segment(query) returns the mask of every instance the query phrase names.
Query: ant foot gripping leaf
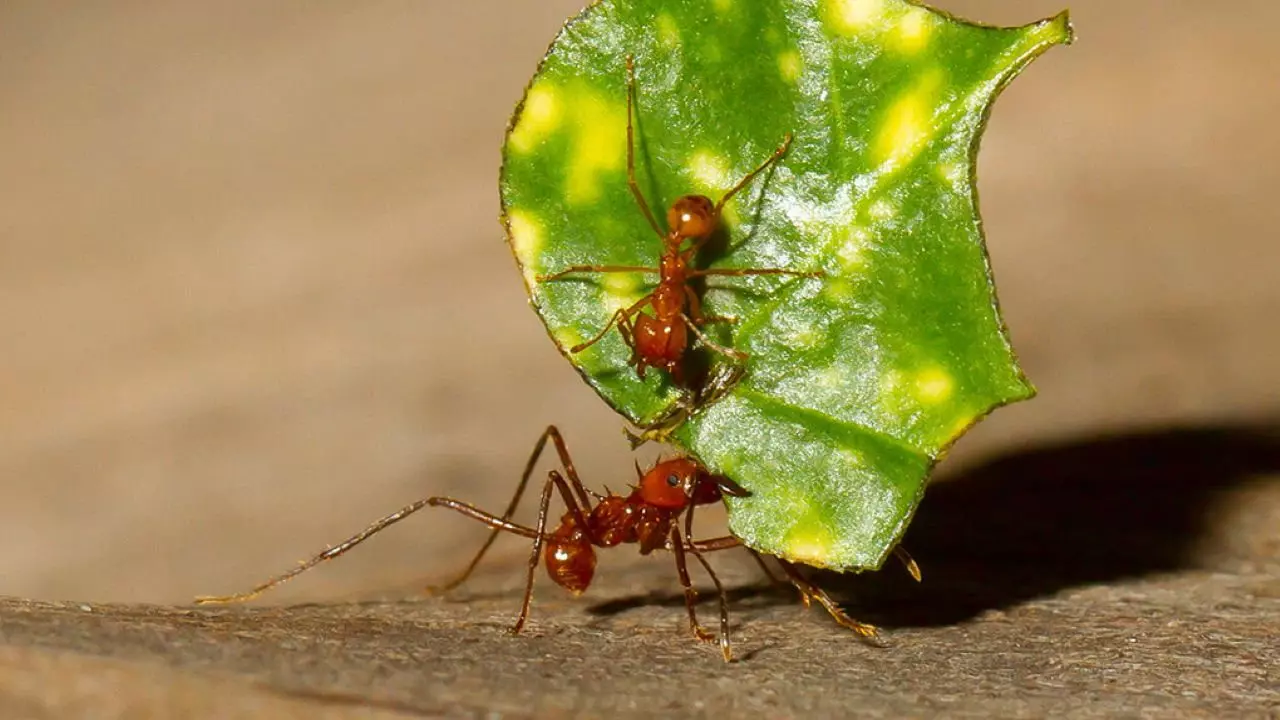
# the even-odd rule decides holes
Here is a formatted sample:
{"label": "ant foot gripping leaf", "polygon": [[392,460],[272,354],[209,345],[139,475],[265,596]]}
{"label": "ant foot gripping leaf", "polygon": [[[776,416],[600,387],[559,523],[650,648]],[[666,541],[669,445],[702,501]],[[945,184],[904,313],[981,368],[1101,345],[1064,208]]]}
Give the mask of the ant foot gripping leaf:
{"label": "ant foot gripping leaf", "polygon": [[[1016,29],[974,25],[904,0],[600,0],[567,24],[545,57],[515,115],[504,147],[501,192],[507,233],[534,306],[561,350],[605,400],[637,425],[661,416],[686,395],[660,372],[637,378],[625,333],[612,332],[572,353],[654,289],[659,275],[639,269],[548,278],[574,265],[656,268],[662,244],[628,185],[628,147],[634,147],[635,185],[660,217],[670,202],[689,193],[718,199],[790,135],[787,152],[722,207],[719,238],[691,257],[692,267],[706,269],[781,268],[808,275],[710,275],[690,290],[706,316],[733,320],[700,326],[708,341],[746,355],[744,379],[672,432],[671,438],[716,472],[723,473],[752,493],[729,501],[731,529],[751,548],[794,561],[840,570],[876,569],[899,540],[922,495],[928,472],[950,444],[990,410],[1035,393],[1018,367],[999,314],[976,205],[974,159],[989,108],[1003,86],[1046,48],[1072,40],[1066,14]],[[628,114],[626,57],[635,58],[635,106]]]}

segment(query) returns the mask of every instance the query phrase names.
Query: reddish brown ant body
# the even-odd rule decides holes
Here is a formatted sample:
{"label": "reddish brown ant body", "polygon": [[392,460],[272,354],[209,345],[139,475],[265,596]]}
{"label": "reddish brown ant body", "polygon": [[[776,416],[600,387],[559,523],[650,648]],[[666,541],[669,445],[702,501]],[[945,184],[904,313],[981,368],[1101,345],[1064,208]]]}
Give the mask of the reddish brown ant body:
{"label": "reddish brown ant body", "polygon": [[[413,503],[381,519],[358,534],[246,592],[235,595],[197,598],[197,604],[246,602],[324,561],[340,556],[387,527],[428,506],[447,507],[488,526],[493,530],[466,568],[456,579],[432,591],[449,591],[469,577],[502,531],[533,540],[521,609],[510,632],[517,635],[523,628],[530,610],[534,580],[540,559],[552,581],[576,595],[586,590],[594,577],[597,549],[636,543],[644,556],[662,548],[673,553],[692,632],[700,641],[718,641],[725,661],[732,661],[726,593],[703,553],[743,547],[734,535],[698,541],[691,538],[694,507],[716,503],[725,495],[743,497],[750,494],[728,478],[711,473],[690,457],[675,457],[657,462],[647,473],[637,467],[638,483],[628,495],[590,492],[580,481],[560,432],[550,425],[537,442],[510,503],[500,517],[453,498],[431,497]],[[555,446],[564,474],[552,469],[543,488],[536,526],[531,528],[511,521],[548,439]],[[799,592],[806,607],[815,599],[842,625],[869,639],[878,639],[876,627],[857,621],[845,614],[827,594],[802,575],[795,565],[777,558],[789,581]],[[686,565],[690,554],[705,568],[719,594],[720,632],[718,636],[705,630],[696,619],[697,596]],[[548,530],[552,495],[559,494],[567,509],[557,526]],[[764,571],[776,580],[759,554],[748,549]],[[914,576],[919,577],[913,561],[899,551]]]}
{"label": "reddish brown ant body", "polygon": [[[658,267],[602,265],[578,265],[547,275],[537,276],[540,282],[556,280],[572,274],[630,272],[656,273],[660,280],[652,292],[629,306],[618,310],[594,337],[571,348],[569,352],[578,353],[598,342],[616,325],[632,353],[630,361],[640,378],[644,378],[646,366],[667,371],[677,385],[685,386],[683,360],[688,349],[690,331],[706,347],[731,359],[742,361],[748,357],[744,352],[716,344],[699,329],[699,325],[732,319],[703,316],[700,299],[689,281],[706,276],[789,275],[803,277],[818,277],[821,272],[803,272],[772,268],[756,269],[694,269],[690,267],[698,253],[720,227],[723,208],[728,201],[785,154],[792,140],[790,133],[771,156],[745,176],[715,203],[703,195],[686,195],[677,199],[667,212],[667,232],[662,231],[635,178],[633,110],[636,87],[633,58],[627,57],[627,173],[630,192],[662,244]],[[652,311],[652,315],[642,312],[647,305]]]}

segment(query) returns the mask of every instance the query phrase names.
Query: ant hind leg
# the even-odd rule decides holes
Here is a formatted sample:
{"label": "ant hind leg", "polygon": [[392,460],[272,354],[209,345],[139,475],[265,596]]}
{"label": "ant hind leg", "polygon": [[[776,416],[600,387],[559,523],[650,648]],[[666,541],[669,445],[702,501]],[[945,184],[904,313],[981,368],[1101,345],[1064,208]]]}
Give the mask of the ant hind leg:
{"label": "ant hind leg", "polygon": [[823,606],[837,623],[853,631],[865,639],[875,643],[883,643],[882,639],[877,628],[873,625],[861,622],[853,618],[843,611],[835,601],[823,590],[801,574],[794,564],[778,558],[779,564],[789,580],[801,594]]}
{"label": "ant hind leg", "polygon": [[301,563],[289,571],[271,578],[248,591],[226,596],[200,596],[195,599],[195,604],[229,604],[249,601],[323,562],[337,558],[386,528],[404,519],[429,505],[433,505],[438,498],[429,498],[417,501],[397,511],[378,520],[359,533]]}
{"label": "ant hind leg", "polygon": [[[604,327],[593,338],[570,348],[570,353],[578,353],[593,345],[603,339],[614,325],[630,321],[630,317],[642,307],[652,301],[651,293],[628,307],[620,309],[614,313]],[[628,337],[630,330],[630,325],[624,333],[624,340]],[[628,345],[634,349],[634,343],[629,341]]]}
{"label": "ant hind leg", "polygon": [[[553,442],[562,465],[571,479],[581,501],[587,504],[585,489],[579,480],[563,437],[555,425],[549,425],[538,439],[527,461],[519,482],[511,500],[500,518],[503,523],[511,520],[522,498],[534,469],[549,439]],[[504,528],[494,525],[491,533],[466,568],[454,579],[442,585],[426,587],[427,594],[438,594],[450,591],[458,587],[469,578]]]}
{"label": "ant hind leg", "polygon": [[[556,471],[552,469],[544,486],[540,502],[536,532],[531,548],[525,590],[519,615],[509,632],[513,635],[519,634],[526,622],[530,611],[535,576],[547,535],[547,529],[551,498],[554,490],[558,490],[565,504],[578,527],[587,528],[586,516],[570,489],[570,484]],[[574,482],[579,488],[580,484],[575,476]]]}

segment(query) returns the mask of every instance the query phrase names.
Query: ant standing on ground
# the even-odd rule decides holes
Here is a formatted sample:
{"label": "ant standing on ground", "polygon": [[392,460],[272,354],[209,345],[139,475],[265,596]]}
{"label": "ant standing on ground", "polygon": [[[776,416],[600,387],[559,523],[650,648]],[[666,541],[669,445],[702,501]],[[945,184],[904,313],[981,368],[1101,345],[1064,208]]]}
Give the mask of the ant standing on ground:
{"label": "ant standing on ground", "polygon": [[[630,306],[618,310],[594,337],[569,349],[573,353],[578,353],[598,342],[616,325],[632,353],[630,361],[640,378],[644,377],[646,366],[669,372],[675,385],[686,386],[682,361],[689,344],[688,333],[692,332],[705,347],[734,360],[744,361],[748,354],[716,344],[699,329],[700,325],[733,319],[702,315],[700,298],[689,283],[692,279],[708,276],[788,275],[800,277],[819,277],[822,272],[804,272],[773,268],[755,269],[690,269],[698,252],[720,227],[722,211],[726,203],[760,174],[782,157],[793,139],[789,133],[771,156],[744,177],[715,203],[703,195],[686,195],[677,199],[667,212],[668,231],[662,231],[635,178],[633,117],[636,92],[634,61],[629,55],[626,62],[628,80],[627,97],[627,163],[628,187],[648,222],[663,244],[658,268],[634,266],[595,265],[573,266],[552,274],[537,276],[541,283],[580,273],[657,273],[660,279],[653,291]],[[652,316],[641,311],[647,305],[652,311]]]}
{"label": "ant standing on ground", "polygon": [[[445,497],[430,497],[413,503],[377,521],[358,534],[246,592],[233,595],[196,598],[197,604],[221,604],[247,601],[321,563],[344,554],[377,533],[427,506],[447,507],[490,527],[492,532],[460,576],[433,591],[448,591],[460,585],[469,577],[502,531],[533,540],[521,609],[510,632],[515,635],[522,630],[529,614],[534,580],[540,558],[552,581],[576,595],[586,590],[593,579],[596,562],[595,549],[637,543],[643,556],[661,548],[672,551],[683,592],[691,631],[699,641],[718,641],[725,661],[732,661],[726,591],[703,554],[743,546],[734,535],[704,540],[692,540],[693,509],[720,501],[723,496],[746,497],[749,493],[727,477],[712,474],[691,457],[681,456],[659,461],[646,473],[636,467],[638,482],[629,495],[598,494],[582,484],[559,430],[550,425],[537,442],[510,503],[500,517],[463,502]],[[511,521],[548,439],[555,446],[564,474],[552,469],[542,491],[536,527],[531,528]],[[807,606],[815,599],[840,624],[869,639],[878,640],[877,628],[848,617],[824,591],[812,583],[792,564],[779,558],[778,563]],[[692,584],[686,563],[690,554],[705,568],[719,594],[720,630],[718,637],[702,628],[696,614],[697,593]],[[567,508],[558,525],[548,530],[552,495],[558,493]],[[780,583],[757,552],[747,549],[769,577]],[[899,552],[914,577],[920,577],[913,561]],[[682,514],[684,533],[679,527]]]}

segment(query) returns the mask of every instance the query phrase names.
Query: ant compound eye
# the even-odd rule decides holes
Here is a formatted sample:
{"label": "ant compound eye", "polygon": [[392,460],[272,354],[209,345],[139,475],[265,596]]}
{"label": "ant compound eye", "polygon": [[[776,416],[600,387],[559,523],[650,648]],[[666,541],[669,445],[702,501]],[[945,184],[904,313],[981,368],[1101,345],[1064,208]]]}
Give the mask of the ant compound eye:
{"label": "ant compound eye", "polygon": [[681,481],[679,477],[675,474],[671,474],[667,477],[666,481],[669,486],[674,488],[681,486]]}

